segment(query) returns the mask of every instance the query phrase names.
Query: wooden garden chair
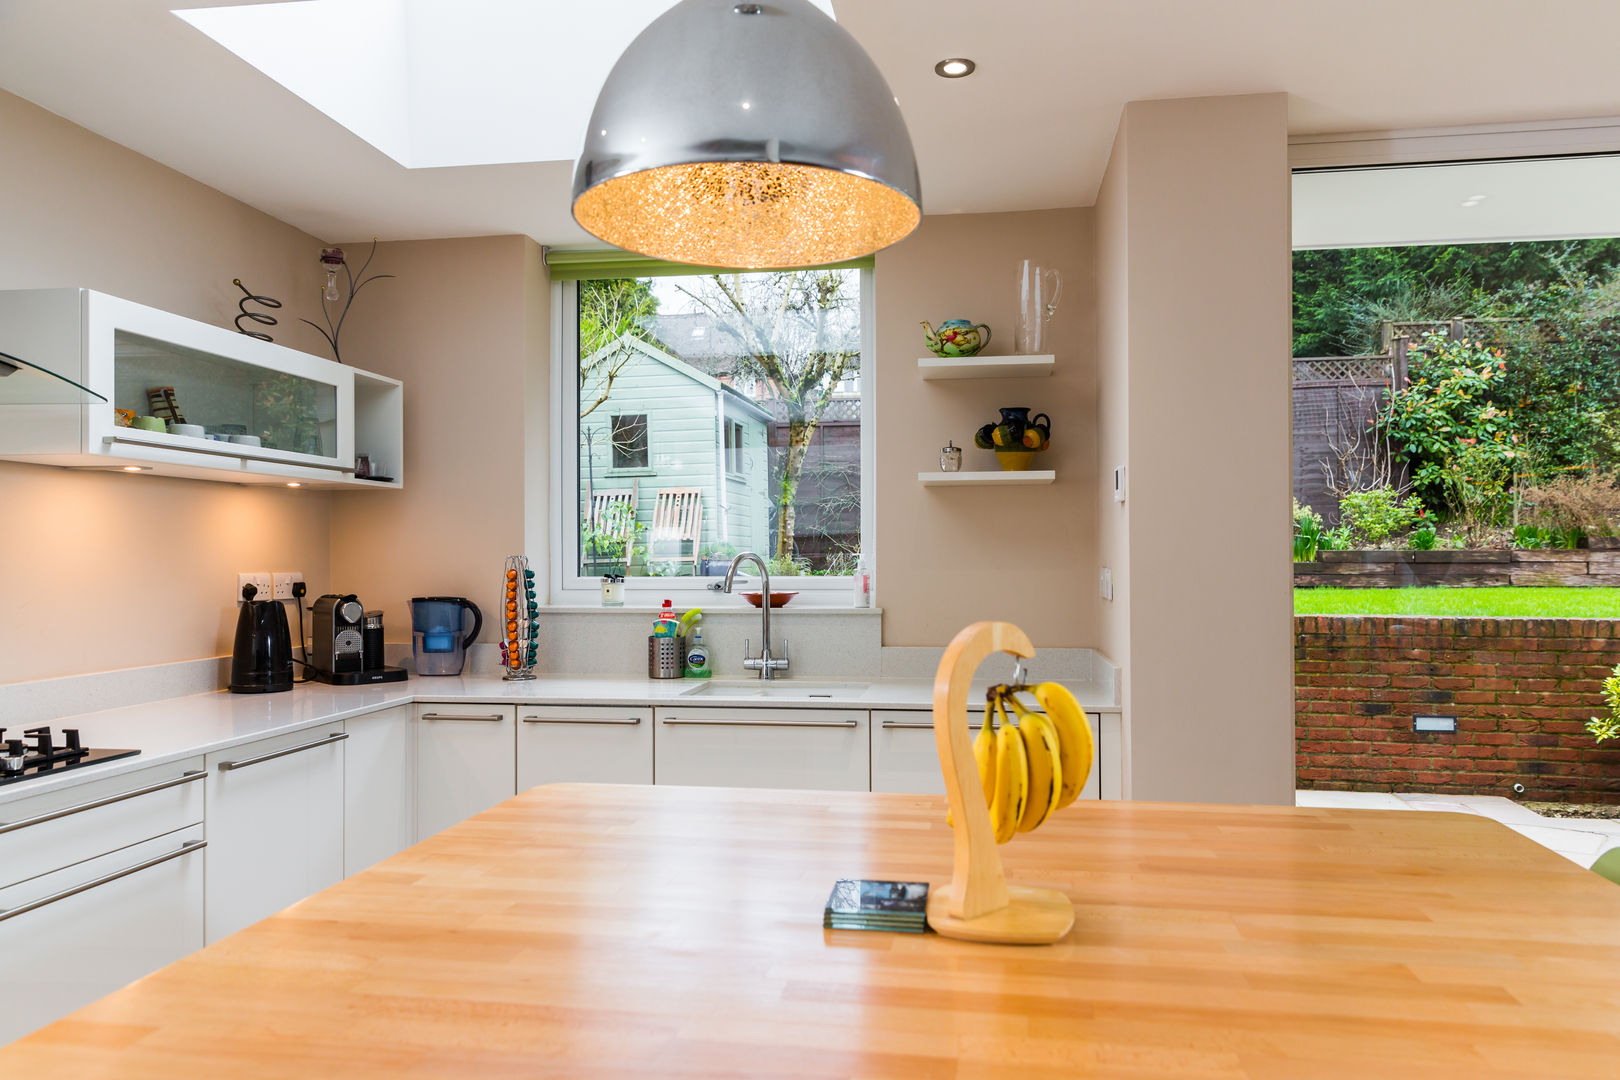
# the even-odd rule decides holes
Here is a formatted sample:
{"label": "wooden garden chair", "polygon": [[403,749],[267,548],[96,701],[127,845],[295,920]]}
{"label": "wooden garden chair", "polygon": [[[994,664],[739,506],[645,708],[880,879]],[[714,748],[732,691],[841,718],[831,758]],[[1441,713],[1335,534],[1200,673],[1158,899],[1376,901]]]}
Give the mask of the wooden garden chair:
{"label": "wooden garden chair", "polygon": [[622,533],[626,542],[625,559],[629,560],[630,554],[629,545],[633,542],[635,531],[636,490],[631,489],[595,492],[591,496],[590,520],[593,527],[599,528],[604,521],[610,517],[610,512],[618,505],[626,508],[621,520],[623,525]]}
{"label": "wooden garden chair", "polygon": [[[658,490],[650,533],[650,558],[679,563],[691,562],[693,577],[700,573],[700,542],[702,518],[701,491],[695,488],[675,488]],[[690,555],[682,552],[682,544],[690,542]],[[660,549],[668,550],[673,547],[673,554],[660,554]]]}

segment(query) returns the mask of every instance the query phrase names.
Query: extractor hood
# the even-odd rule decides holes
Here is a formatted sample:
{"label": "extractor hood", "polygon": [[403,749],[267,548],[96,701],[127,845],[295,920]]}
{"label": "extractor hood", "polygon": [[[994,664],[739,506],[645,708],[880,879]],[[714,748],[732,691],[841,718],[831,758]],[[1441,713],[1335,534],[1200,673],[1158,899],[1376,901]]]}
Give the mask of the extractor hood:
{"label": "extractor hood", "polygon": [[56,373],[6,353],[0,351],[0,405],[25,404],[48,405],[105,404],[107,399],[83,386]]}

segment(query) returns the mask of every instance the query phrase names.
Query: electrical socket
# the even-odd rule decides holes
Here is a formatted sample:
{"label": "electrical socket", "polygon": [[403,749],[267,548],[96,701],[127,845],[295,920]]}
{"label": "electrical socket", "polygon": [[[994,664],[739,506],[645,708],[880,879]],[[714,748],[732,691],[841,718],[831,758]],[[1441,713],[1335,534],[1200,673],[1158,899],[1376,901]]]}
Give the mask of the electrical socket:
{"label": "electrical socket", "polygon": [[248,572],[237,574],[237,584],[234,600],[239,603],[242,601],[242,589],[249,584],[254,585],[257,591],[255,599],[262,600],[270,598],[272,591],[272,575],[268,572]]}
{"label": "electrical socket", "polygon": [[293,586],[295,582],[304,582],[304,577],[300,571],[282,571],[273,573],[273,598],[279,600],[290,600],[294,598]]}

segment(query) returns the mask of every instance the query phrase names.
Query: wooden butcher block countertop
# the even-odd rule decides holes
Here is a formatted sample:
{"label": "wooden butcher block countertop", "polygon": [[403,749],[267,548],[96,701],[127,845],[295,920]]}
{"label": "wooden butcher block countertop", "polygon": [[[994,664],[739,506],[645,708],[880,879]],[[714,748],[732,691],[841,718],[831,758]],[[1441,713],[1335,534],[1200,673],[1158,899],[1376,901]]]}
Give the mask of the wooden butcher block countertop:
{"label": "wooden butcher block countertop", "polygon": [[1322,1077],[1620,1077],[1620,889],[1487,819],[1455,814],[1128,803],[1075,804],[1002,849],[1009,881],[1060,888],[1076,903],[1075,928],[1055,947],[984,946],[935,936],[822,930],[821,909],[836,877],[948,881],[953,851],[941,797],[758,790],[562,785],[534,789],[118,992],[0,1051],[4,1076],[119,1080],[624,1076],[1303,1078]]}

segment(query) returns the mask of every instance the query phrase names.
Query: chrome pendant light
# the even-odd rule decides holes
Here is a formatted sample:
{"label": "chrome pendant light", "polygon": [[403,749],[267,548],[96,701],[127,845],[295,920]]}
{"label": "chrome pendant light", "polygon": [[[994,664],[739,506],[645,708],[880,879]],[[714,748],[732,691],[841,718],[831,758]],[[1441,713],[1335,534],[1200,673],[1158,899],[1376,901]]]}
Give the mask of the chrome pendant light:
{"label": "chrome pendant light", "polygon": [[920,184],[910,137],[893,94],[875,65],[848,32],[806,0],[739,3],[732,0],[683,0],[640,33],[617,61],[599,95],[573,183],[573,216],[585,230],[610,244],[651,257],[704,266],[765,270],[832,263],[869,254],[907,236],[921,220]]}

